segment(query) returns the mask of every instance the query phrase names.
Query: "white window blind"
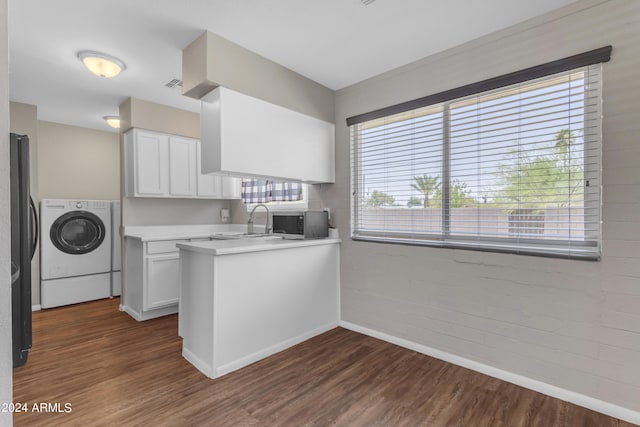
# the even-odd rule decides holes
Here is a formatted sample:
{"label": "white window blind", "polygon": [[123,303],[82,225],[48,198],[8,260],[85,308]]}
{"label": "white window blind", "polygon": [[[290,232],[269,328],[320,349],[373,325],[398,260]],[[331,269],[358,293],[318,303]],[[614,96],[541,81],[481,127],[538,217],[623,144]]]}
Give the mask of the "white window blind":
{"label": "white window blind", "polygon": [[601,64],[597,63],[494,89],[356,123],[351,125],[352,207],[352,235],[354,239],[500,251],[515,253],[597,259],[600,253],[601,127]]}

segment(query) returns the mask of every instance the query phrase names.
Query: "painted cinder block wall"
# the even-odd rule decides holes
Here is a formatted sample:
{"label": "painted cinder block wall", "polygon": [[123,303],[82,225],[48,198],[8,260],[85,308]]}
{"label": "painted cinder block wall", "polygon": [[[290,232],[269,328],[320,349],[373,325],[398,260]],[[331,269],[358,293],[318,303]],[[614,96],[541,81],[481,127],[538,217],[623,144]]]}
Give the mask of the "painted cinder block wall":
{"label": "painted cinder block wall", "polygon": [[[640,2],[625,0],[583,0],[559,10],[424,59],[341,90],[336,94],[336,184],[321,188],[323,206],[332,206],[342,239],[341,294],[341,316],[344,321],[517,374],[634,411],[640,411],[640,77]],[[350,241],[350,197],[349,132],[345,122],[347,117],[608,45],[613,45],[612,60],[603,67],[603,156],[602,259],[597,262]]]}

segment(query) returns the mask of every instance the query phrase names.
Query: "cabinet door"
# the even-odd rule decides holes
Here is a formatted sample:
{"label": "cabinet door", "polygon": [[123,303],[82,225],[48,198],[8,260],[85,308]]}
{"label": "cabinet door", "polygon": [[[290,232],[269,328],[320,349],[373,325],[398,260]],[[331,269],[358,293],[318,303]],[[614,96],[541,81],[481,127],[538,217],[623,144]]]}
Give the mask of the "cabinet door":
{"label": "cabinet door", "polygon": [[200,141],[197,141],[196,145],[197,149],[197,158],[196,162],[197,178],[197,195],[200,197],[212,198],[216,198],[218,195],[220,184],[220,180],[215,176],[202,174],[201,167],[202,164],[201,145]]}
{"label": "cabinet door", "polygon": [[147,275],[144,284],[144,309],[149,310],[175,304],[179,302],[179,253],[170,253],[172,254],[148,256],[146,260],[147,266]]}
{"label": "cabinet door", "polygon": [[196,146],[194,140],[176,137],[169,137],[169,194],[172,196],[196,196]]}
{"label": "cabinet door", "polygon": [[222,180],[221,187],[222,187],[221,196],[224,198],[238,199],[241,198],[241,178],[229,177],[222,177],[221,182]]}
{"label": "cabinet door", "polygon": [[166,184],[167,144],[168,138],[164,135],[139,131],[135,131],[134,136],[134,155],[135,159],[134,164],[136,180],[135,181],[135,194],[141,196],[163,196],[166,191]]}

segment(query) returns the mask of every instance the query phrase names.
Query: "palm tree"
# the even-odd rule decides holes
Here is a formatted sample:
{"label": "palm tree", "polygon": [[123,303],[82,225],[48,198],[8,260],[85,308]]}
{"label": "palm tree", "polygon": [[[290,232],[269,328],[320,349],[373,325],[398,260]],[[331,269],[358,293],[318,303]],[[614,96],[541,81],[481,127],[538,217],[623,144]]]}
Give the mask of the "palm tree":
{"label": "palm tree", "polygon": [[429,207],[429,196],[437,190],[440,185],[438,176],[433,177],[429,175],[425,175],[421,176],[413,176],[415,183],[411,184],[412,188],[420,192],[424,195],[424,199],[423,206],[425,208]]}
{"label": "palm tree", "polygon": [[568,167],[568,159],[572,144],[575,142],[575,137],[572,130],[565,129],[561,129],[555,136],[555,140],[556,142],[555,147],[559,153],[562,159],[563,163],[563,171],[567,171]]}

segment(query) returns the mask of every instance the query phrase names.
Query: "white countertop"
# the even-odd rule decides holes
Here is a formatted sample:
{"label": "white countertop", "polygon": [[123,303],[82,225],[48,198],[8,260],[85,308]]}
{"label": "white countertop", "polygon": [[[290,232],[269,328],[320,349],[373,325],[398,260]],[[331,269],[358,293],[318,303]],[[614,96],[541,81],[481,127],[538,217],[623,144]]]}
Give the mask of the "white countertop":
{"label": "white countertop", "polygon": [[[211,236],[217,234],[239,234],[247,231],[247,224],[212,224],[210,225],[182,225],[178,226],[174,225],[168,226],[124,226],[124,236],[128,238],[134,238],[143,241],[151,241],[174,240],[203,238],[207,239]],[[264,226],[264,225],[254,224],[254,231],[259,232]]]}
{"label": "white countertop", "polygon": [[179,249],[189,251],[198,252],[214,256],[235,254],[251,252],[286,249],[331,244],[338,244],[342,240],[338,238],[329,238],[305,240],[291,240],[269,237],[267,238],[247,238],[227,240],[217,240],[186,243],[179,243],[176,245]]}

